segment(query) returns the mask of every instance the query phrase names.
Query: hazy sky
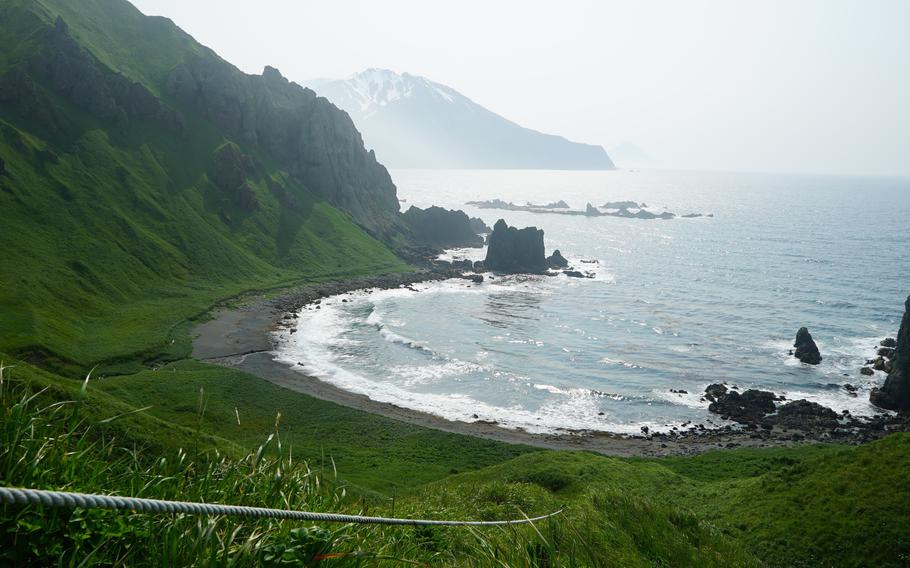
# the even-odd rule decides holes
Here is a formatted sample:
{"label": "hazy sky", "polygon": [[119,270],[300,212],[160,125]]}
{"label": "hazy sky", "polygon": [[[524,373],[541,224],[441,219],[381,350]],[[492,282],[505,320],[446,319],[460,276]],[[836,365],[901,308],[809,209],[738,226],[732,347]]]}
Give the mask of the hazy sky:
{"label": "hazy sky", "polygon": [[196,38],[245,71],[258,74],[269,63],[291,80],[345,76],[372,66],[421,75],[450,86],[492,110],[527,127],[609,147],[630,140],[669,168],[891,175],[910,175],[910,0],[669,1],[587,1],[533,2],[516,0],[437,2],[422,0],[353,1],[235,0],[132,0],[144,13],[167,16]]}

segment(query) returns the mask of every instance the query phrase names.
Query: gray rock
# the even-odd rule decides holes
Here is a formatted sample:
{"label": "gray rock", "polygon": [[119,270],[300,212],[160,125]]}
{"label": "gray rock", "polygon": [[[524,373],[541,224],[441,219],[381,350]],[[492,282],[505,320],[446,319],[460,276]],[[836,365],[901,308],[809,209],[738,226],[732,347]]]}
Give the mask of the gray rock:
{"label": "gray rock", "polygon": [[550,268],[566,268],[569,264],[567,260],[563,257],[557,248],[547,259],[547,263]]}
{"label": "gray rock", "polygon": [[794,345],[795,349],[794,356],[804,363],[815,365],[819,364],[822,359],[818,348],[811,335],[806,327],[803,327],[798,330]]}
{"label": "gray rock", "polygon": [[418,243],[442,248],[463,247],[483,247],[483,240],[472,227],[471,220],[462,210],[448,210],[434,205],[423,210],[412,205],[403,215],[404,222],[410,230],[412,236]]}
{"label": "gray rock", "polygon": [[504,220],[500,219],[494,226],[488,240],[488,247],[484,265],[489,270],[507,273],[522,273],[541,274],[547,271],[547,263],[545,255],[543,239],[544,233],[535,227],[527,227],[520,230],[514,227],[509,227]]}
{"label": "gray rock", "polygon": [[910,410],[910,297],[908,297],[905,306],[905,313],[902,319],[895,347],[894,357],[891,362],[892,368],[882,387],[873,389],[870,395],[870,402],[882,408],[904,412]]}

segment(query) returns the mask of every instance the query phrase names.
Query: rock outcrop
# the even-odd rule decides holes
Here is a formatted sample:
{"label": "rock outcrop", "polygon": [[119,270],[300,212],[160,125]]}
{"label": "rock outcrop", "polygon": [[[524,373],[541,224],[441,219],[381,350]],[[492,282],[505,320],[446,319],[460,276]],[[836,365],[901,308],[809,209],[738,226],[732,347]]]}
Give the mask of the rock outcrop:
{"label": "rock outcrop", "polygon": [[798,330],[794,345],[795,350],[793,353],[794,356],[804,363],[815,365],[819,364],[822,359],[818,348],[811,335],[806,327],[803,327]]}
{"label": "rock outcrop", "polygon": [[534,227],[527,227],[523,229],[508,226],[504,220],[500,219],[495,224],[491,233],[488,238],[488,249],[484,263],[485,269],[507,273],[523,273],[542,274],[548,269],[543,240],[544,232]]}
{"label": "rock outcrop", "polygon": [[567,268],[569,264],[568,260],[564,258],[561,253],[557,248],[546,260],[549,267],[556,269],[563,268]]}
{"label": "rock outcrop", "polygon": [[489,234],[492,230],[482,219],[475,217],[470,217],[470,223],[471,229],[478,234]]}
{"label": "rock outcrop", "polygon": [[404,222],[410,230],[413,238],[419,243],[443,248],[462,247],[482,247],[484,240],[473,228],[471,220],[462,210],[448,210],[434,205],[423,210],[412,205],[403,215]]}
{"label": "rock outcrop", "polygon": [[209,177],[212,183],[227,200],[232,204],[247,212],[252,212],[260,207],[255,193],[246,179],[254,173],[254,167],[252,159],[247,155],[243,154],[234,143],[226,143],[216,151],[209,169]]}
{"label": "rock outcrop", "polygon": [[[771,392],[752,389],[746,390],[741,394],[733,389],[725,392],[715,389],[712,394],[715,400],[709,406],[709,411],[731,420],[742,423],[754,423],[760,421],[765,415],[775,411],[775,405],[776,395]],[[717,385],[710,385],[709,389]]]}
{"label": "rock outcrop", "polygon": [[903,412],[910,411],[910,297],[908,297],[905,306],[905,313],[903,317],[894,349],[894,357],[891,361],[891,369],[882,387],[873,389],[870,395],[870,402],[882,408]]}
{"label": "rock outcrop", "polygon": [[379,236],[390,236],[397,231],[399,206],[395,187],[385,167],[378,162],[374,152],[365,149],[361,136],[347,114],[313,92],[287,80],[274,68],[266,67],[261,76],[245,74],[225,61],[207,54],[191,56],[172,70],[166,81],[165,92],[183,108],[202,115],[237,142],[255,147],[269,155],[307,188],[350,213],[357,222]]}

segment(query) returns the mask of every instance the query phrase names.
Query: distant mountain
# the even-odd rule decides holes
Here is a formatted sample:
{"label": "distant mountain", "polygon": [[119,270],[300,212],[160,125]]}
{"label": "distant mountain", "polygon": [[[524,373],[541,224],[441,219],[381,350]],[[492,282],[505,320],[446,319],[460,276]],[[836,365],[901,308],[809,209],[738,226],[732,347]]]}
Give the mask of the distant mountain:
{"label": "distant mountain", "polygon": [[305,84],[347,112],[363,135],[365,145],[375,150],[379,160],[387,166],[409,168],[547,169],[614,169],[614,165],[603,147],[572,142],[560,136],[550,135],[525,128],[479,105],[450,87],[407,73],[399,74],[385,69],[369,69],[342,80],[314,80]]}
{"label": "distant mountain", "polygon": [[633,143],[629,142],[625,142],[616,146],[610,148],[610,154],[618,167],[625,169],[644,168],[653,167],[658,164],[652,157],[639,147]]}

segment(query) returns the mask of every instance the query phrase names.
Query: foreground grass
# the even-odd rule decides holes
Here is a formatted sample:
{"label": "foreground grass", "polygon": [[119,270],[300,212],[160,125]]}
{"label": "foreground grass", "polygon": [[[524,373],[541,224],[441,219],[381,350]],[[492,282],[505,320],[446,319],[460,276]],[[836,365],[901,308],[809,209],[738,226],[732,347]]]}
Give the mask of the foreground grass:
{"label": "foreground grass", "polygon": [[[667,562],[684,566],[759,566],[746,549],[689,513],[630,495],[592,493],[569,500],[536,483],[500,478],[479,484],[457,483],[423,488],[395,502],[351,498],[334,474],[287,451],[283,419],[274,419],[263,431],[264,444],[252,452],[233,458],[209,447],[211,441],[198,426],[195,448],[150,452],[144,442],[132,438],[138,424],[148,425],[158,421],[143,410],[124,413],[114,398],[85,384],[42,384],[42,374],[18,367],[4,370],[0,392],[0,483],[6,485],[311,510],[441,518],[498,519],[537,515],[568,505],[565,514],[534,526],[484,529],[341,526],[174,515],[158,516],[93,510],[63,510],[7,506],[0,509],[0,560],[17,565],[270,565],[398,566],[407,564],[453,566],[643,566]],[[116,412],[100,420],[99,413],[106,409]],[[192,428],[175,426],[175,432],[186,434]],[[204,403],[194,411],[201,420]],[[72,398],[59,399],[67,391]]]}
{"label": "foreground grass", "polygon": [[[566,514],[533,528],[496,530],[330,527],[301,530],[299,524],[179,518],[163,519],[112,513],[3,510],[4,545],[35,561],[45,548],[66,559],[98,547],[98,563],[153,564],[157,563],[274,565],[274,550],[328,550],[359,555],[323,561],[344,565],[401,565],[405,560],[434,565],[483,566],[870,566],[904,566],[910,545],[905,528],[910,517],[910,490],[903,481],[910,465],[910,435],[898,434],[858,448],[827,445],[711,452],[702,456],[653,459],[619,459],[581,452],[540,451],[426,430],[354,411],[279,388],[256,377],[195,362],[183,362],[131,376],[102,378],[83,385],[18,362],[13,372],[15,396],[9,389],[10,372],[6,370],[0,484],[218,501],[415,517],[489,519],[539,514],[566,507]],[[146,547],[169,551],[170,557],[138,558],[134,551]],[[279,467],[295,492],[285,494],[274,476]],[[25,407],[20,404],[25,392],[43,392]],[[260,457],[248,453],[274,434]],[[287,557],[306,565],[294,552]]]}

